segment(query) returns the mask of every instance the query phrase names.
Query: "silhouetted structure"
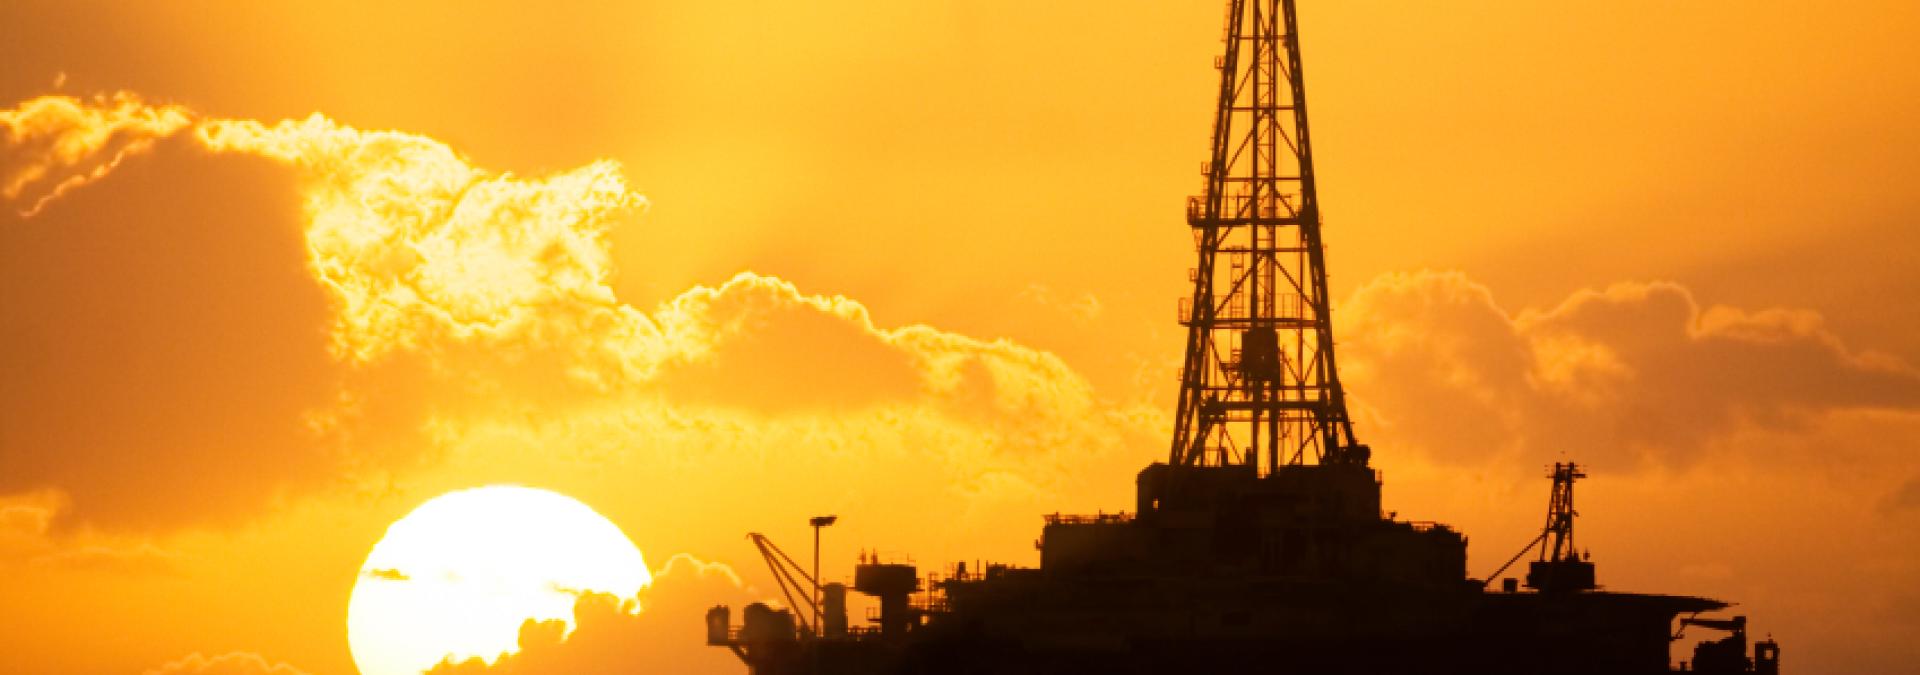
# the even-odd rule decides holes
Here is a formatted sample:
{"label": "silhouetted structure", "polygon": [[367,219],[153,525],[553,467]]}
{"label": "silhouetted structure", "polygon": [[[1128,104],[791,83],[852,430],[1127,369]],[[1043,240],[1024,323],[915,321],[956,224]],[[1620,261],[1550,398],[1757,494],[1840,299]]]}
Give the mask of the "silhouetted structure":
{"label": "silhouetted structure", "polygon": [[1292,0],[1234,0],[1229,3],[1219,95],[1204,193],[1188,201],[1187,214],[1198,252],[1191,295],[1179,307],[1188,336],[1170,458],[1138,473],[1136,513],[1046,517],[1038,569],[995,565],[920,578],[916,567],[861,556],[852,590],[878,599],[869,627],[847,626],[844,585],[821,586],[762,536],[754,535],[787,596],[825,597],[805,607],[813,622],[758,604],[746,607],[744,626],[735,629],[724,606],[709,612],[709,644],[731,647],[757,675],[812,673],[1187,673],[1251,668],[1270,672],[1383,674],[1667,674],[1675,623],[1729,631],[1729,638],[1700,645],[1692,665],[1700,673],[1777,673],[1777,646],[1765,641],[1747,658],[1744,619],[1692,619],[1727,604],[1697,597],[1599,591],[1592,563],[1573,548],[1575,464],[1556,464],[1546,527],[1510,564],[1545,542],[1523,590],[1510,578],[1496,592],[1466,574],[1466,537],[1444,525],[1383,518],[1370,449],[1356,440],[1337,372],[1294,7]]}

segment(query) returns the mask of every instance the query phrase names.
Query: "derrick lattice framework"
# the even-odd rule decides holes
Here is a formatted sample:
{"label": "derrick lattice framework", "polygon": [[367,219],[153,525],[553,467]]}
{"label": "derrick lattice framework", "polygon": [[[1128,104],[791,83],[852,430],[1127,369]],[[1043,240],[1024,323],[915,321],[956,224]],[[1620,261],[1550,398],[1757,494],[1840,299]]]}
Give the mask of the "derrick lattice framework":
{"label": "derrick lattice framework", "polygon": [[1294,5],[1291,0],[1233,0],[1228,7],[1224,53],[1217,62],[1221,78],[1204,194],[1188,199],[1187,215],[1198,250],[1198,265],[1190,271],[1193,294],[1180,302],[1180,321],[1189,329],[1170,463],[1175,466],[1243,464],[1267,472],[1286,464],[1366,464],[1368,451],[1355,441],[1335,363],[1326,276]]}

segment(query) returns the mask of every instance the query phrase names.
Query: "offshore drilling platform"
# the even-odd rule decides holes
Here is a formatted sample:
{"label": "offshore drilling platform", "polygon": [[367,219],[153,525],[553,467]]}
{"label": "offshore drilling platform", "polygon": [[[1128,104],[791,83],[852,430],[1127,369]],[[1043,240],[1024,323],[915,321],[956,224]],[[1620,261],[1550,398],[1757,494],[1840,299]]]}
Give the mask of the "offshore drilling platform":
{"label": "offshore drilling platform", "polygon": [[[714,607],[706,618],[708,644],[733,650],[754,675],[905,673],[1202,673],[1234,670],[1326,674],[1778,674],[1780,648],[1771,640],[1748,644],[1745,617],[1700,618],[1729,605],[1709,598],[1601,590],[1593,563],[1574,549],[1573,484],[1584,475],[1574,463],[1555,464],[1546,523],[1535,540],[1484,581],[1467,577],[1465,536],[1443,524],[1399,521],[1381,512],[1381,481],[1353,428],[1336,364],[1307,110],[1293,0],[1230,0],[1205,192],[1188,200],[1186,214],[1198,252],[1190,295],[1178,305],[1187,340],[1170,454],[1139,472],[1135,513],[1046,517],[1038,568],[957,566],[923,579],[915,566],[861,557],[852,585],[819,582],[817,551],[812,574],[763,536],[752,535],[787,597],[788,610],[750,604],[737,626],[728,607]],[[848,590],[876,599],[868,626],[848,625]],[[1668,652],[1688,627],[1711,632],[1677,665]],[[1522,582],[1500,574],[1537,548]]]}

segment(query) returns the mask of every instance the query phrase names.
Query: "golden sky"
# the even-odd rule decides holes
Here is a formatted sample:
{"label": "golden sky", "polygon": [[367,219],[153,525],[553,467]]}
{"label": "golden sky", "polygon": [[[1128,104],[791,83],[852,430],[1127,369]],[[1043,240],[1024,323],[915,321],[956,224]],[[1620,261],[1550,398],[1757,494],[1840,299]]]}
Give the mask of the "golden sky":
{"label": "golden sky", "polygon": [[[344,612],[363,560],[389,523],[436,494],[500,482],[573,495],[617,523],[656,566],[643,642],[621,642],[622,655],[686,672],[739,672],[728,653],[699,646],[698,608],[772,594],[745,531],[802,546],[806,515],[840,513],[823,557],[843,571],[860,547],[910,552],[925,564],[986,558],[1031,564],[1040,513],[1127,509],[1135,471],[1165,453],[1182,336],[1173,319],[1192,254],[1180,201],[1201,185],[1221,15],[1217,2],[644,2],[617,9],[584,3],[531,15],[523,3],[10,2],[0,6],[0,485],[0,671],[352,674]],[[1546,489],[1540,466],[1565,456],[1594,466],[1581,491],[1581,534],[1610,588],[1725,597],[1783,643],[1794,671],[1897,673],[1920,658],[1920,434],[1920,189],[1920,5],[1906,2],[1632,2],[1581,5],[1499,2],[1304,2],[1300,15],[1344,373],[1393,511],[1465,530],[1473,574],[1486,574],[1532,535]]]}

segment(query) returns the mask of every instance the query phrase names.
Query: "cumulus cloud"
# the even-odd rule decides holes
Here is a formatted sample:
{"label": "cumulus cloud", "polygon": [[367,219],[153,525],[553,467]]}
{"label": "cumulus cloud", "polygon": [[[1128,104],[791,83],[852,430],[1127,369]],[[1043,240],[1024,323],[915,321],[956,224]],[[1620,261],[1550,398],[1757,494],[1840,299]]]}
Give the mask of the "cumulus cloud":
{"label": "cumulus cloud", "polygon": [[474,170],[447,146],[423,137],[393,132],[363,132],[315,116],[300,122],[211,121],[199,127],[198,138],[216,150],[256,153],[291,163],[306,177],[307,238],[316,272],[341,303],[336,344],[354,360],[367,360],[393,349],[457,351],[479,345],[490,359],[507,350],[515,358],[561,357],[560,370],[604,393],[654,381],[666,368],[681,367],[672,388],[695,399],[718,383],[736,403],[779,405],[784,401],[858,402],[862,396],[891,401],[919,391],[980,396],[968,387],[985,385],[994,406],[1029,410],[1062,403],[1077,411],[1090,396],[1085,383],[1056,357],[1006,341],[984,341],[924,326],[878,328],[863,305],[847,297],[809,295],[778,278],[745,272],[715,288],[693,287],[650,314],[619,301],[607,283],[613,272],[606,235],[618,220],[644,204],[610,161],[532,180]]}
{"label": "cumulus cloud", "polygon": [[[214,120],[203,123],[195,134],[209,149],[265,156],[294,166],[302,177],[308,221],[305,234],[315,273],[339,302],[335,344],[348,358],[364,361],[394,348],[415,347],[440,339],[483,340],[496,346],[528,339],[541,344],[584,334],[642,343],[649,332],[640,317],[616,302],[607,283],[612,271],[605,235],[616,219],[645,203],[628,189],[616,163],[605,161],[533,180],[476,169],[445,144],[418,135],[353,129],[318,116],[270,125],[244,120]],[[593,350],[594,344],[557,344],[561,348]]]}
{"label": "cumulus cloud", "polygon": [[739,605],[754,600],[733,570],[724,564],[703,561],[683,553],[671,558],[636,601],[598,592],[581,595],[575,606],[575,626],[570,634],[564,621],[528,621],[521,627],[518,650],[489,661],[476,658],[458,662],[446,661],[427,672],[431,675],[482,675],[501,672],[519,675],[569,674],[599,672],[733,673],[742,667],[728,650],[705,646],[704,614],[715,603]]}
{"label": "cumulus cloud", "polygon": [[284,663],[273,662],[258,654],[247,652],[231,652],[210,657],[197,653],[191,654],[183,658],[146,671],[144,675],[306,675],[305,671]]}
{"label": "cumulus cloud", "polygon": [[[968,494],[1040,494],[1088,458],[1115,451],[1164,421],[1154,412],[1108,407],[1081,376],[1055,355],[1006,340],[983,340],[922,325],[884,326],[853,298],[806,293],[777,277],[745,272],[714,287],[696,287],[647,311],[614,297],[608,231],[645,208],[612,161],[533,178],[478,169],[443,142],[404,132],[359,130],[316,115],[277,123],[198,117],[177,140],[202,152],[185,158],[217,164],[223,155],[286,168],[296,205],[291,233],[258,225],[286,219],[287,204],[270,202],[251,218],[211,220],[246,246],[216,245],[135,216],[107,217],[86,210],[126,201],[74,199],[68,231],[40,230],[47,247],[119,236],[86,230],[88,223],[114,223],[157,240],[125,265],[176,285],[115,278],[99,285],[103,294],[124,286],[171,291],[104,306],[151,322],[132,332],[80,321],[99,313],[48,289],[78,283],[86,264],[21,265],[50,272],[9,284],[24,305],[54,316],[38,342],[57,358],[8,345],[25,369],[38,362],[91,368],[97,377],[75,381],[55,366],[13,388],[1,412],[22,423],[0,432],[0,464],[10,468],[0,487],[60,486],[75,497],[75,512],[124,523],[192,518],[192,504],[257,505],[319,476],[402,465],[425,448],[459,448],[477,434],[518,435],[583,446],[607,442],[573,430],[632,430],[620,443],[659,448],[655,438],[697,436],[663,454],[737,443],[740,437],[777,440],[796,453],[874,452],[949,468],[927,478]],[[140,483],[210,486],[210,499],[155,501]],[[101,406],[84,393],[121,390],[101,425],[74,425]],[[208,306],[214,317],[173,317],[152,307]],[[107,104],[51,96],[22,104],[89,107]],[[95,111],[59,118],[80,128],[114,116]],[[58,337],[70,333],[100,344],[76,352]],[[216,275],[226,257],[263,264]],[[239,291],[247,295],[226,306],[206,301]],[[541,428],[550,419],[564,420],[570,429]],[[251,274],[289,283],[264,286]],[[227,191],[236,181],[209,181]]]}
{"label": "cumulus cloud", "polygon": [[897,401],[923,395],[964,403],[981,413],[1017,413],[1049,418],[1083,416],[1097,403],[1090,385],[1057,356],[1003,339],[987,341],[920,325],[891,328],[877,327],[865,306],[844,296],[808,295],[779,278],[744,273],[715,288],[695,288],[666,304],[655,315],[668,341],[680,349],[667,363],[661,386],[672,391],[704,395],[736,405],[776,408],[798,402]]}
{"label": "cumulus cloud", "polygon": [[1490,290],[1458,273],[1423,272],[1386,275],[1357,290],[1338,313],[1343,373],[1374,432],[1395,445],[1420,448],[1447,462],[1479,462],[1495,458],[1568,456],[1617,466],[1690,464],[1718,443],[1745,429],[1795,430],[1839,412],[1869,410],[1920,411],[1920,372],[1892,358],[1848,349],[1811,311],[1772,308],[1756,311],[1701,306],[1686,288],[1672,283],[1623,283],[1575,294],[1554,308],[1511,313],[1496,303]]}

